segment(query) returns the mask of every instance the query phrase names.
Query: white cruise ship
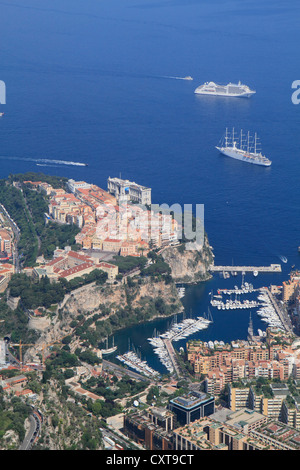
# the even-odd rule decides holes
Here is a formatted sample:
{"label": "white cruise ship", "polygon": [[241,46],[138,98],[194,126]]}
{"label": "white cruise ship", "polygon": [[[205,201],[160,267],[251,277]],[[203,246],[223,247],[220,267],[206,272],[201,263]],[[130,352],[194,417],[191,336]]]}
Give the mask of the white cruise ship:
{"label": "white cruise ship", "polygon": [[272,162],[261,153],[258,148],[258,139],[256,133],[253,138],[250,135],[248,131],[247,136],[243,134],[243,132],[241,129],[239,136],[235,134],[234,127],[232,133],[228,133],[227,127],[225,135],[218,146],[216,148],[223,154],[229,157],[250,163],[263,166],[270,166]]}
{"label": "white cruise ship", "polygon": [[211,81],[212,82],[207,82],[200,86],[195,89],[195,94],[206,95],[218,96],[235,97],[244,97],[248,98],[257,92],[252,90],[248,86],[243,84],[239,80],[238,84],[229,83],[226,85],[219,85]]}

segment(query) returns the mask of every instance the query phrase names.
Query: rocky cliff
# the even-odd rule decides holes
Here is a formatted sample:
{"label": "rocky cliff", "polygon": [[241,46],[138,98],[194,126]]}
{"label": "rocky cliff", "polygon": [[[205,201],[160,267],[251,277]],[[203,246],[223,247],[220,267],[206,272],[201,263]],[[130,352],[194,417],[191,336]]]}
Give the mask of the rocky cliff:
{"label": "rocky cliff", "polygon": [[195,245],[194,249],[187,249],[187,245],[183,243],[182,245],[166,248],[161,254],[164,259],[169,265],[171,269],[171,274],[175,282],[178,283],[192,284],[207,280],[211,277],[209,270],[209,266],[213,264],[214,260],[214,257],[211,246],[209,244],[207,236],[205,234],[204,241],[202,248]]}
{"label": "rocky cliff", "polygon": [[83,287],[72,293],[64,304],[64,309],[68,311],[72,316],[78,312],[85,314],[90,313],[96,313],[102,311],[104,306],[113,313],[122,308],[127,308],[129,305],[133,308],[140,308],[161,297],[167,305],[176,305],[176,313],[183,308],[179,298],[174,283],[167,284],[163,281],[155,282],[148,280],[144,280],[141,282],[135,282],[130,287],[125,284],[111,285],[106,285],[102,287],[94,285],[88,285]]}
{"label": "rocky cliff", "polygon": [[[173,315],[183,311],[183,306],[178,296],[175,283],[196,283],[207,280],[211,277],[208,267],[213,264],[214,256],[206,236],[203,245],[192,250],[186,249],[186,244],[165,248],[161,254],[166,263],[170,266],[173,281],[162,275],[160,279],[148,277],[136,277],[126,284],[121,283],[99,286],[94,283],[83,286],[66,295],[63,301],[57,308],[56,315],[51,315],[51,321],[42,325],[30,324],[31,328],[39,330],[41,335],[38,341],[40,345],[45,342],[54,341],[58,338],[71,333],[72,329],[72,322],[80,316],[87,320],[91,319],[89,329],[97,330],[98,337],[102,339],[120,329],[142,322],[148,321],[156,317]],[[93,320],[96,315],[98,320]]]}
{"label": "rocky cliff", "polygon": [[[134,279],[129,285],[121,283],[115,284],[106,284],[103,286],[99,286],[94,283],[86,285],[73,291],[65,297],[62,303],[58,305],[56,315],[52,316],[50,324],[44,322],[44,327],[31,324],[31,328],[39,329],[41,335],[38,341],[39,345],[53,341],[60,337],[71,333],[72,329],[72,322],[82,315],[87,321],[96,315],[101,324],[110,324],[110,328],[115,331],[123,327],[150,320],[157,316],[169,316],[183,311],[183,306],[178,296],[177,290],[173,281],[168,283],[163,280],[157,281],[147,278],[145,279]],[[93,329],[95,326],[93,322],[89,327]],[[103,325],[99,331],[100,336],[103,329]],[[110,321],[113,316],[113,322]]]}

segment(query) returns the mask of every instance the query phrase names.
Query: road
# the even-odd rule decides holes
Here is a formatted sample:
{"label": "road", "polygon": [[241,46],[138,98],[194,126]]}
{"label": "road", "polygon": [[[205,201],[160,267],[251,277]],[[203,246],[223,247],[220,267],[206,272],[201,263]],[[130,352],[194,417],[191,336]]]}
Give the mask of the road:
{"label": "road", "polygon": [[163,341],[167,350],[171,361],[175,371],[177,377],[180,377],[180,370],[177,363],[176,358],[175,350],[174,349],[172,343],[169,339],[164,339]]}
{"label": "road", "polygon": [[269,298],[272,305],[286,330],[288,332],[293,334],[293,327],[291,321],[291,320],[284,305],[279,305],[279,304],[276,299],[272,294],[269,289],[264,289],[263,292],[266,292]]}
{"label": "road", "polygon": [[143,381],[150,382],[148,377],[142,375],[136,372],[131,371],[130,369],[126,369],[123,367],[103,359],[103,369],[106,370],[112,370],[119,373],[123,375],[127,375],[135,379]]}
{"label": "road", "polygon": [[20,366],[20,363],[14,356],[10,351],[7,342],[5,346],[6,347],[6,351],[7,363],[8,361],[10,365],[13,365]]}
{"label": "road", "polygon": [[18,245],[20,237],[20,230],[14,221],[10,216],[5,208],[1,203],[0,205],[0,211],[3,215],[10,226],[14,234],[13,248],[12,253],[13,259],[13,263],[15,267],[15,272],[18,273],[20,272],[19,256],[18,251]]}
{"label": "road", "polygon": [[41,428],[42,420],[42,418],[40,414],[35,410],[33,410],[33,413],[29,416],[30,426],[30,427],[22,443],[19,448],[19,450],[30,450],[37,440],[39,436]]}

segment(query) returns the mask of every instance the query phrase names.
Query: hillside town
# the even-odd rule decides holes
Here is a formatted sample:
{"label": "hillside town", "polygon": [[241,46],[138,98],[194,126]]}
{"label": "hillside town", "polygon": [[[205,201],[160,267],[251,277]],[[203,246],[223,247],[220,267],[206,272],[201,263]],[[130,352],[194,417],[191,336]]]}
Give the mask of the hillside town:
{"label": "hillside town", "polygon": [[95,185],[80,181],[68,180],[67,186],[68,192],[63,189],[53,189],[50,184],[39,182],[25,182],[49,196],[49,215],[55,222],[74,224],[80,228],[80,232],[76,237],[76,242],[80,244],[83,249],[94,249],[113,252],[125,256],[138,256],[142,253],[146,254],[149,250],[149,246],[160,247],[178,241],[179,228],[177,221],[169,214],[156,214],[150,210],[151,202],[151,189],[143,187],[127,180],[108,178],[108,192]]}
{"label": "hillside town", "polygon": [[[54,419],[45,406],[46,392],[41,384],[47,379],[57,384],[56,370],[64,374],[63,386],[69,403],[81,407],[83,423],[90,415],[102,428],[97,447],[102,449],[199,450],[295,450],[300,448],[300,343],[297,335],[299,324],[300,275],[295,269],[282,285],[260,290],[262,296],[268,294],[283,313],[282,323],[270,324],[265,333],[255,334],[250,316],[247,340],[237,340],[229,342],[187,340],[186,347],[177,351],[172,344],[180,334],[180,324],[174,324],[174,335],[150,339],[155,344],[162,344],[157,348],[162,359],[170,362],[170,369],[162,376],[131,352],[125,365],[110,360],[110,355],[117,347],[99,346],[98,338],[103,338],[104,325],[125,312],[116,306],[116,299],[129,298],[129,316],[134,316],[131,304],[135,296],[144,291],[165,294],[164,302],[174,294],[180,304],[181,286],[174,292],[166,271],[153,278],[141,274],[141,269],[120,270],[115,258],[147,260],[146,267],[157,261],[165,248],[180,246],[181,228],[171,214],[155,213],[151,210],[151,189],[119,178],[109,178],[107,191],[83,181],[68,180],[58,187],[41,180],[14,180],[11,185],[24,199],[30,215],[34,207],[29,205],[31,194],[46,202],[47,211],[40,215],[46,230],[51,227],[76,227],[75,244],[54,247],[51,257],[39,253],[32,266],[24,266],[18,252],[18,242],[21,231],[3,205],[1,212],[0,246],[1,250],[0,283],[9,312],[25,311],[28,319],[28,331],[39,333],[35,343],[27,344],[22,338],[12,341],[11,333],[0,340],[1,387],[7,404],[12,397],[32,406],[35,434],[20,442],[14,434],[14,445],[27,448],[43,448],[43,440],[52,448],[60,448],[62,441],[52,438],[48,424]],[[43,306],[42,299],[31,307],[27,302],[32,302],[14,282],[15,275],[26,276],[20,280],[27,291],[38,286],[69,286],[56,305],[54,298]],[[60,417],[66,408],[52,391],[51,398]],[[199,317],[199,328],[207,328],[211,320]],[[83,307],[97,298],[101,299],[99,307]],[[191,319],[185,331],[187,335],[196,330]],[[95,272],[105,273],[105,278],[95,277]],[[161,308],[161,299],[156,298],[156,308]],[[172,310],[165,310],[167,304],[163,303],[163,310],[172,316]],[[100,327],[100,336],[94,336]],[[105,303],[112,297],[112,304]]]}

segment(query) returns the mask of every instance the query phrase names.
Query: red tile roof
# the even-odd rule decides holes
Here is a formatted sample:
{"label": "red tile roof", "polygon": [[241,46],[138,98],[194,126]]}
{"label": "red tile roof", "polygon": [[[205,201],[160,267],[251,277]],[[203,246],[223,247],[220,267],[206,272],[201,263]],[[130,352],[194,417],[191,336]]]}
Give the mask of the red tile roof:
{"label": "red tile roof", "polygon": [[90,262],[91,260],[91,258],[89,257],[84,255],[80,255],[79,253],[73,251],[69,251],[68,254],[68,256],[73,257],[73,258],[87,262]]}
{"label": "red tile roof", "polygon": [[93,262],[87,262],[69,269],[65,270],[60,273],[60,277],[64,278],[74,274],[76,273],[80,273],[80,272],[85,270],[93,266]]}
{"label": "red tile roof", "polygon": [[50,266],[54,265],[63,260],[64,260],[64,257],[60,257],[62,256],[55,258],[46,264],[46,266]]}
{"label": "red tile roof", "polygon": [[102,266],[108,268],[116,268],[116,265],[110,264],[105,262],[101,262],[97,265],[101,267]]}

